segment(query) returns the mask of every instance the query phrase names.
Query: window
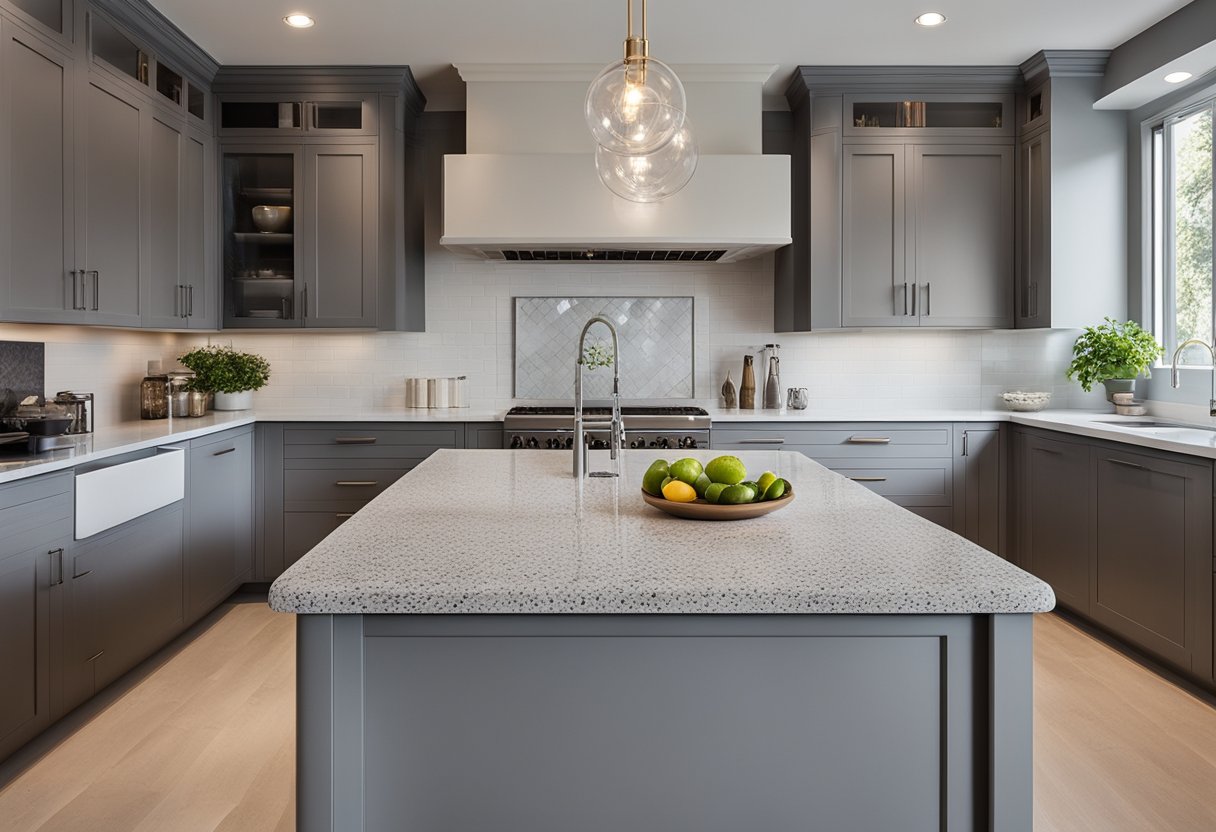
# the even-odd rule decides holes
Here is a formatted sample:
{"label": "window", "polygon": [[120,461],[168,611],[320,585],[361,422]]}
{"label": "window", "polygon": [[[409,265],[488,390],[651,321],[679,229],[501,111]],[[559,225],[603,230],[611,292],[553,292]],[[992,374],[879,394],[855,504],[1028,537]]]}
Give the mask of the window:
{"label": "window", "polygon": [[[1214,254],[1213,249],[1213,127],[1216,102],[1211,101],[1168,117],[1152,133],[1152,219],[1151,234],[1154,278],[1154,329],[1171,356],[1177,345],[1194,337],[1211,344],[1216,328],[1216,304],[1213,299]],[[1210,364],[1208,351],[1197,348],[1186,352],[1182,364]]]}

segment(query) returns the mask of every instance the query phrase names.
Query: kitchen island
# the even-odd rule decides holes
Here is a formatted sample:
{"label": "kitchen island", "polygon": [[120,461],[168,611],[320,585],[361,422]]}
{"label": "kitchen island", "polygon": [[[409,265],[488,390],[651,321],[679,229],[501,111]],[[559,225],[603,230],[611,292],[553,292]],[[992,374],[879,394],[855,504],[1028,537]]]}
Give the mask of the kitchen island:
{"label": "kitchen island", "polygon": [[[642,503],[638,485],[654,451],[625,452],[622,478],[574,481],[568,454],[542,451],[444,451],[420,464],[289,569],[271,588],[271,606],[298,615],[298,821],[300,830],[740,830],[1029,830],[1031,826],[1031,617],[1055,605],[1049,586],[997,557],[795,453],[740,453],[752,472],[773,469],[793,482],[796,498],[788,508],[755,521],[702,523],[674,519]],[[591,471],[608,465],[595,453]]]}

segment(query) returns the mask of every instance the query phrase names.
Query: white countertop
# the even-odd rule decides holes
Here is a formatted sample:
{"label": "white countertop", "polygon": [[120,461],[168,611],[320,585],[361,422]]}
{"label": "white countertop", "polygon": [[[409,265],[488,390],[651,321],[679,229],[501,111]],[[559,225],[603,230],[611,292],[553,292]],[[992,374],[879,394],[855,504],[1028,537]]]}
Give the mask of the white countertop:
{"label": "white countertop", "polygon": [[705,407],[714,423],[748,423],[771,422],[793,423],[866,422],[985,422],[1006,421],[1012,415],[1009,411],[944,409],[910,410],[899,412],[831,410],[808,409],[804,410],[768,409],[745,410],[716,407]]}
{"label": "white countertop", "polygon": [[[324,614],[974,614],[1044,612],[1055,606],[1051,587],[995,555],[793,452],[741,452],[752,475],[769,468],[793,482],[795,498],[787,508],[755,520],[716,523],[679,520],[643,503],[639,478],[656,455],[651,451],[625,451],[622,479],[572,479],[569,455],[535,451],[439,451],[397,482],[292,566],[271,586],[270,605],[280,612]],[[593,454],[591,471],[607,466],[606,454]],[[707,461],[713,450],[692,454]]]}

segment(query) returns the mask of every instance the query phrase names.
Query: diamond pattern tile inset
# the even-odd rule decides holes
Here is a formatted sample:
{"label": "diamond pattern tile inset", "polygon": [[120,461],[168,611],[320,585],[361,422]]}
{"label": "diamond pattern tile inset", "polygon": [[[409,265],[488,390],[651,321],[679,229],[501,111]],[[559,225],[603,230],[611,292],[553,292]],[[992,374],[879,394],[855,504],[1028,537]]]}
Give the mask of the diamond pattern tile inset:
{"label": "diamond pattern tile inset", "polygon": [[[572,399],[578,337],[587,320],[599,314],[615,322],[620,342],[621,395],[627,399],[694,398],[694,303],[691,297],[608,298],[604,297],[516,297],[515,302],[515,397],[526,399]],[[611,396],[612,376],[611,367],[585,372],[584,389],[586,399],[604,399]],[[601,344],[610,351],[612,339],[606,327],[596,326],[588,334],[587,344]]]}

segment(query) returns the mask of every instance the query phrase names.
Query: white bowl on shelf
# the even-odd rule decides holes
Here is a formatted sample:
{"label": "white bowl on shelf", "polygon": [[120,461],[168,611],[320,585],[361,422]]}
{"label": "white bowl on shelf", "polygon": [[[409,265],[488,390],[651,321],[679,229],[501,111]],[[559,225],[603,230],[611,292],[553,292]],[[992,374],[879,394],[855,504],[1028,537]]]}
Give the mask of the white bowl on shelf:
{"label": "white bowl on shelf", "polygon": [[1003,393],[1001,397],[1006,407],[1010,410],[1016,412],[1038,412],[1047,407],[1051,398],[1051,393],[1045,392],[1012,391]]}
{"label": "white bowl on shelf", "polygon": [[251,215],[254,226],[260,233],[279,233],[284,231],[288,226],[291,220],[292,208],[288,206],[258,205],[252,208]]}

